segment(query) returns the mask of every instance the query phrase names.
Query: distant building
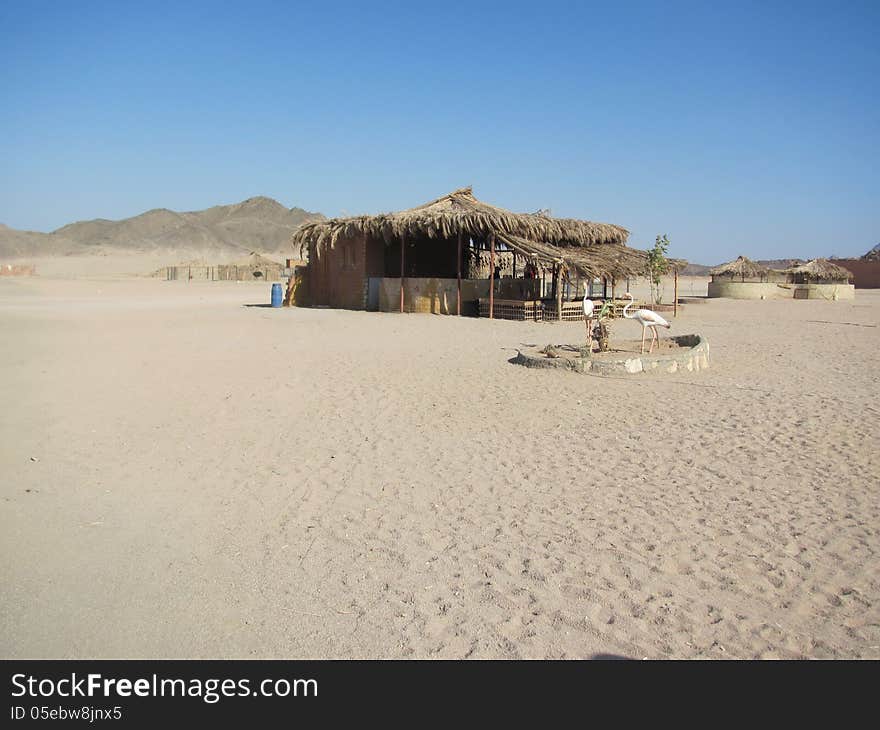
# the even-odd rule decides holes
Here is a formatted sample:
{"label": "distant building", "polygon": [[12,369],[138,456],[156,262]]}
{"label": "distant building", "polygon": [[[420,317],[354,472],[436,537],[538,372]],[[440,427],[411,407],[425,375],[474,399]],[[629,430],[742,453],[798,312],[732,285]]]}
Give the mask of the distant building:
{"label": "distant building", "polygon": [[195,280],[218,281],[282,281],[291,273],[284,265],[254,252],[246,257],[238,261],[226,264],[210,265],[200,264],[169,266],[164,269],[166,281],[191,281]]}

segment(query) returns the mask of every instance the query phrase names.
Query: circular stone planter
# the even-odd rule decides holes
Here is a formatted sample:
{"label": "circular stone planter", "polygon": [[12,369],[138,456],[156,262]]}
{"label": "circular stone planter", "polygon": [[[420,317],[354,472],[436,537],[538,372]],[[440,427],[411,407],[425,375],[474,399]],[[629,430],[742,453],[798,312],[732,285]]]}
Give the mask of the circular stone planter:
{"label": "circular stone planter", "polygon": [[674,373],[682,371],[693,372],[709,368],[709,347],[707,341],[700,334],[689,334],[668,338],[676,345],[670,350],[651,354],[627,353],[594,353],[593,357],[576,356],[551,358],[539,352],[536,347],[534,352],[520,352],[510,362],[528,367],[570,370],[575,372],[602,375],[631,375],[641,373]]}

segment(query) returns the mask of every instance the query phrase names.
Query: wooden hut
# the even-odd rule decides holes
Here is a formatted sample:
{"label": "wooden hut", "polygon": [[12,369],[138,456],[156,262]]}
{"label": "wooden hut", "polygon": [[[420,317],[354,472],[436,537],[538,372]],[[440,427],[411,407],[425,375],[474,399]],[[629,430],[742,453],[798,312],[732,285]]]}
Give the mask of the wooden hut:
{"label": "wooden hut", "polygon": [[824,258],[818,258],[784,270],[783,273],[788,274],[790,283],[799,284],[848,284],[852,278],[851,272],[845,268]]}
{"label": "wooden hut", "polygon": [[248,256],[225,265],[216,266],[216,280],[247,281],[278,281],[283,279],[285,268],[282,264],[259,254],[252,251]]}
{"label": "wooden hut", "polygon": [[[343,308],[391,311],[424,311],[453,314],[476,313],[481,299],[488,304],[488,316],[494,316],[496,302],[556,302],[555,311],[561,315],[564,288],[574,297],[582,282],[642,275],[647,254],[624,246],[629,232],[620,226],[574,219],[553,218],[544,213],[514,213],[478,200],[468,186],[418,207],[394,213],[333,219],[303,225],[292,237],[293,245],[307,254],[306,286],[311,304]],[[520,319],[522,311],[511,314]]]}
{"label": "wooden hut", "polygon": [[248,256],[230,263],[213,265],[198,261],[165,267],[154,272],[153,276],[163,276],[169,281],[192,281],[196,280],[211,281],[283,281],[289,273],[288,269],[280,263],[252,251]]}
{"label": "wooden hut", "polygon": [[739,256],[736,260],[725,263],[710,269],[711,280],[708,285],[708,296],[713,298],[722,297],[741,299],[762,299],[786,297],[790,296],[790,292],[779,290],[778,282],[786,282],[785,276],[744,256]]}
{"label": "wooden hut", "polygon": [[795,299],[823,299],[833,301],[854,299],[854,287],[850,282],[853,274],[845,268],[826,259],[818,258],[786,269],[782,273],[788,276],[788,282],[787,286]]}
{"label": "wooden hut", "polygon": [[764,282],[768,280],[770,269],[755,262],[744,256],[740,255],[737,259],[720,265],[709,270],[712,282],[719,280],[734,280],[742,283],[749,282]]}

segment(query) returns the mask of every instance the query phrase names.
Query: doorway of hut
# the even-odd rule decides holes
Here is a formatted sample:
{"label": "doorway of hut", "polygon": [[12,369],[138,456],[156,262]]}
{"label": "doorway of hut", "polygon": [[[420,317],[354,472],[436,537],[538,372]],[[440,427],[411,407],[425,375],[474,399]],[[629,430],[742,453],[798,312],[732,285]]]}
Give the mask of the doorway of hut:
{"label": "doorway of hut", "polygon": [[375,312],[379,311],[379,299],[382,277],[372,276],[368,278],[367,307],[367,311]]}

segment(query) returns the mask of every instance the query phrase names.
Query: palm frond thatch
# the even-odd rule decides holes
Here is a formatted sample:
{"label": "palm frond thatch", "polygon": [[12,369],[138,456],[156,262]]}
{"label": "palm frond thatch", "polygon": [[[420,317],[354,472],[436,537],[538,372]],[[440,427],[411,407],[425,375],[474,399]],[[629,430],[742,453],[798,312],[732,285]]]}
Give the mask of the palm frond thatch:
{"label": "palm frond thatch", "polygon": [[826,259],[822,258],[818,258],[807,262],[784,270],[783,273],[802,276],[804,279],[846,282],[852,278],[852,274],[849,270]]}
{"label": "palm frond thatch", "polygon": [[709,272],[712,276],[734,276],[744,278],[756,278],[763,277],[769,274],[770,270],[746,257],[741,255],[736,260],[722,264],[711,269]]}
{"label": "palm frond thatch", "polygon": [[409,210],[370,216],[366,215],[334,219],[306,224],[292,235],[292,244],[302,249],[313,244],[317,248],[335,245],[337,239],[365,235],[389,241],[403,237],[425,236],[429,238],[448,239],[461,235],[483,238],[490,234],[516,236],[526,239],[568,246],[594,246],[604,244],[624,244],[630,232],[620,226],[574,219],[553,218],[543,212],[528,214],[514,213],[478,200],[473,194],[471,187],[465,187]]}
{"label": "palm frond thatch", "polygon": [[647,253],[616,243],[586,246],[557,246],[544,242],[539,242],[508,234],[499,234],[497,237],[500,242],[519,254],[540,264],[549,265],[561,264],[565,268],[570,269],[587,278],[598,278],[605,277],[619,279],[644,275],[647,258]]}

